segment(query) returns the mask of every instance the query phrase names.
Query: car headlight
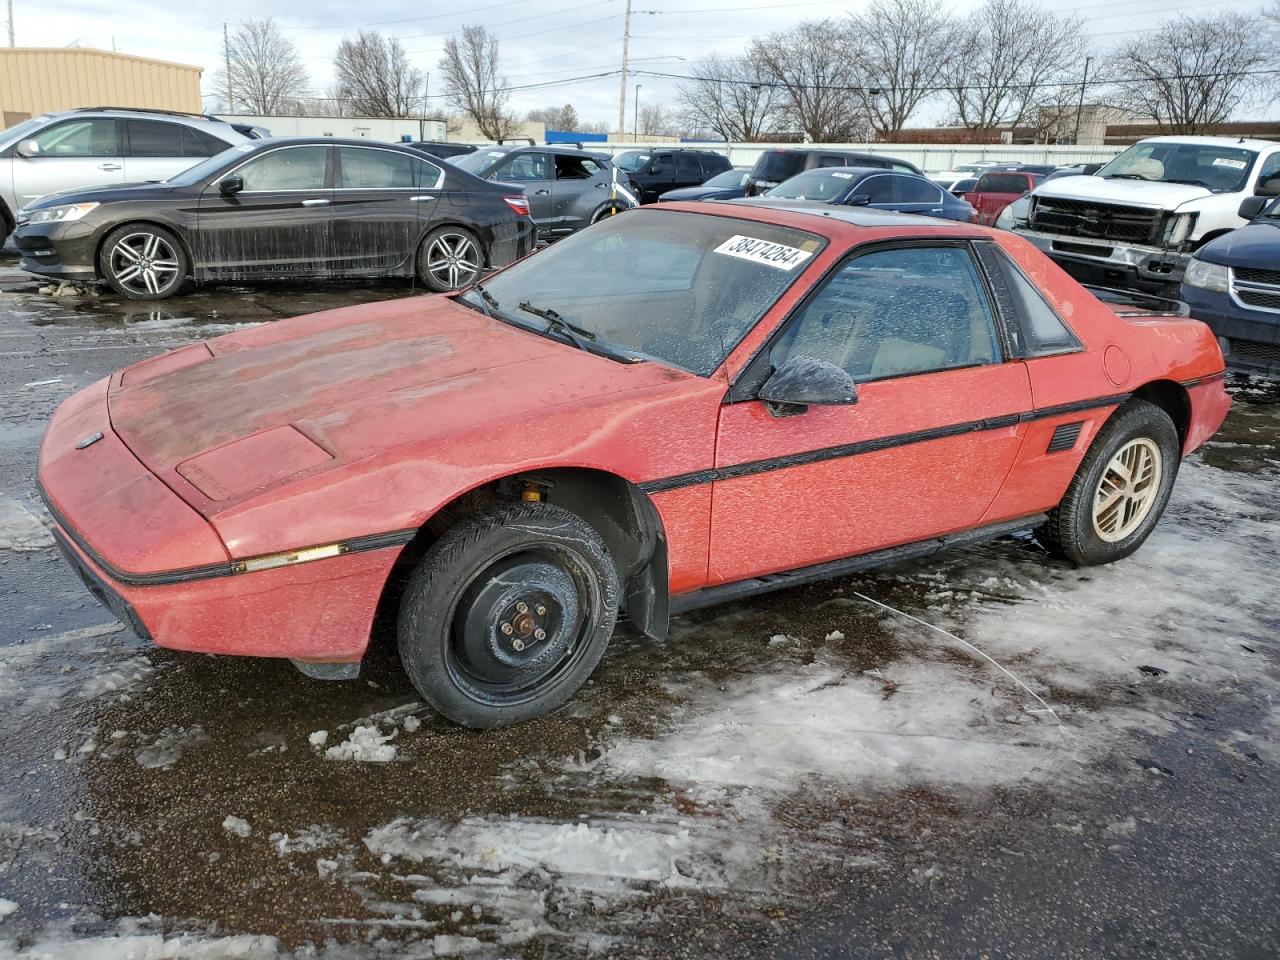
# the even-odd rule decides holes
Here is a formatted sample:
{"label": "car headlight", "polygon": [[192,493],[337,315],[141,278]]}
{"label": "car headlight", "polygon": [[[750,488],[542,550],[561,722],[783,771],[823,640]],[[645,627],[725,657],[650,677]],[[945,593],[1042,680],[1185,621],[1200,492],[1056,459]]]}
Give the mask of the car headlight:
{"label": "car headlight", "polygon": [[1224,266],[1207,262],[1193,257],[1190,261],[1184,273],[1183,282],[1190,286],[1218,292],[1224,292],[1228,290],[1229,275],[1228,268]]}
{"label": "car headlight", "polygon": [[1012,230],[1014,225],[1014,219],[1012,209],[1012,203],[1004,207],[996,218],[994,226],[999,229],[1006,230]]}
{"label": "car headlight", "polygon": [[1197,214],[1191,213],[1177,214],[1170,218],[1166,226],[1165,239],[1166,244],[1176,246],[1182,244],[1190,235],[1197,218]]}
{"label": "car headlight", "polygon": [[69,222],[79,220],[100,205],[97,201],[82,203],[60,205],[29,211],[26,223]]}

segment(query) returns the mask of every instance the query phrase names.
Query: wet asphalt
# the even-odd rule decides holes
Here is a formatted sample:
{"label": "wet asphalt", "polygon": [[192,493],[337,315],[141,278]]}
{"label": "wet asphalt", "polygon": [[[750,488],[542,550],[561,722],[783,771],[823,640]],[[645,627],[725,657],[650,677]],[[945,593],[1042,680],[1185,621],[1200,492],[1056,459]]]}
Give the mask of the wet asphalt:
{"label": "wet asphalt", "polygon": [[[245,933],[274,936],[269,949],[340,955],[529,957],[1269,958],[1280,953],[1280,617],[1253,577],[1183,565],[1176,576],[1220,582],[1210,593],[1223,605],[1245,610],[1213,655],[1229,666],[1208,679],[1142,660],[1089,686],[1056,686],[1047,660],[1011,659],[1063,713],[1068,736],[1093,745],[1072,754],[1070,774],[955,779],[905,755],[924,774],[833,777],[828,766],[785,765],[786,784],[708,793],[694,776],[610,771],[620,745],[670,743],[675,717],[688,736],[715,725],[725,765],[750,764],[757,726],[727,724],[719,701],[783,672],[836,664],[836,678],[886,676],[916,660],[971,682],[974,723],[944,731],[959,742],[990,736],[989,722],[1017,748],[1043,734],[1000,678],[968,653],[930,648],[870,608],[845,602],[855,590],[952,629],[967,622],[955,590],[1016,615],[1048,588],[1058,592],[1063,631],[1094,629],[1102,611],[1070,599],[1108,574],[1061,567],[1023,538],[970,548],[947,559],[776,594],[684,617],[666,645],[621,629],[594,680],[565,710],[532,724],[476,735],[431,716],[400,673],[389,628],[381,626],[359,681],[309,681],[283,662],[169,653],[120,630],[36,530],[16,547],[0,538],[0,898],[16,905],[0,922],[0,952],[31,953],[91,937],[147,934],[213,940]],[[416,294],[408,285],[218,287],[150,306],[102,298],[50,299],[0,258],[0,501],[41,517],[32,473],[44,421],[61,399],[115,369],[205,336],[329,307]],[[1233,374],[1234,409],[1220,437],[1199,456],[1192,482],[1240,484],[1256,506],[1248,555],[1275,560],[1280,459],[1280,381]],[[467,824],[594,831],[591,836],[680,838],[676,870],[652,869],[627,848],[604,868],[566,869],[554,850],[504,866],[504,850],[465,840]],[[393,763],[331,761],[310,737],[323,729],[331,747],[360,724],[373,725],[398,749]],[[422,857],[387,852],[376,831],[402,821],[454,839]],[[1015,587],[981,588],[987,571],[1028,571]],[[1196,650],[1194,638],[1151,636],[1149,649]],[[1167,522],[1197,529],[1195,503]],[[1146,585],[1156,594],[1184,589],[1174,577]],[[1234,537],[1231,517],[1219,517],[1218,537]],[[883,703],[895,704],[896,684],[884,679]],[[1157,623],[1151,632],[1178,634],[1179,624]]]}

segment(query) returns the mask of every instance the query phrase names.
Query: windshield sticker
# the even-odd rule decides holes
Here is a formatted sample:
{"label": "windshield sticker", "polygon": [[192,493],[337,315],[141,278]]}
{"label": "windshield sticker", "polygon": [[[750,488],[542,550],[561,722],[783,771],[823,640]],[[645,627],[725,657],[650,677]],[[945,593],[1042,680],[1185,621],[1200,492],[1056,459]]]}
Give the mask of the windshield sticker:
{"label": "windshield sticker", "polygon": [[813,254],[798,248],[741,235],[734,235],[715,248],[713,252],[759,263],[778,269],[790,271],[804,263]]}
{"label": "windshield sticker", "polygon": [[244,143],[237,145],[235,149],[241,152],[249,152],[254,149],[255,144],[251,143]]}
{"label": "windshield sticker", "polygon": [[853,175],[849,173],[836,172],[831,174],[832,177],[843,179],[852,179]]}
{"label": "windshield sticker", "polygon": [[492,158],[496,158],[505,156],[505,153],[502,151],[488,151],[488,156]]}
{"label": "windshield sticker", "polygon": [[1234,169],[1241,170],[1245,169],[1247,165],[1247,161],[1243,160],[1223,157],[1213,159],[1213,166],[1228,167]]}

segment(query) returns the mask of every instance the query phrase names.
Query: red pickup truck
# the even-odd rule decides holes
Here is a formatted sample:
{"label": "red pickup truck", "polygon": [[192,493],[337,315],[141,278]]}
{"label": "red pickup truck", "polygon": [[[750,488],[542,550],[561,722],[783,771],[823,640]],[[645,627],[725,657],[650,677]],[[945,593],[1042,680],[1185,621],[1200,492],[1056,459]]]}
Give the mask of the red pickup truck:
{"label": "red pickup truck", "polygon": [[1003,171],[984,174],[979,179],[973,190],[966,193],[963,198],[972,205],[977,213],[977,222],[982,225],[993,226],[1003,209],[1035,187],[1044,178],[1039,174],[1017,171]]}

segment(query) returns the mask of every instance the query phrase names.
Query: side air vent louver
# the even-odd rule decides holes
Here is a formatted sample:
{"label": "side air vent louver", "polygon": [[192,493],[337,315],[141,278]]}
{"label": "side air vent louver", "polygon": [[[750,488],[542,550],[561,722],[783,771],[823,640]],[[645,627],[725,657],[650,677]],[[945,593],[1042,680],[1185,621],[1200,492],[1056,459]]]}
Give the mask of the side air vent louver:
{"label": "side air vent louver", "polygon": [[1073,448],[1081,433],[1083,426],[1083,422],[1075,422],[1060,425],[1056,427],[1047,448],[1048,453],[1064,452]]}

